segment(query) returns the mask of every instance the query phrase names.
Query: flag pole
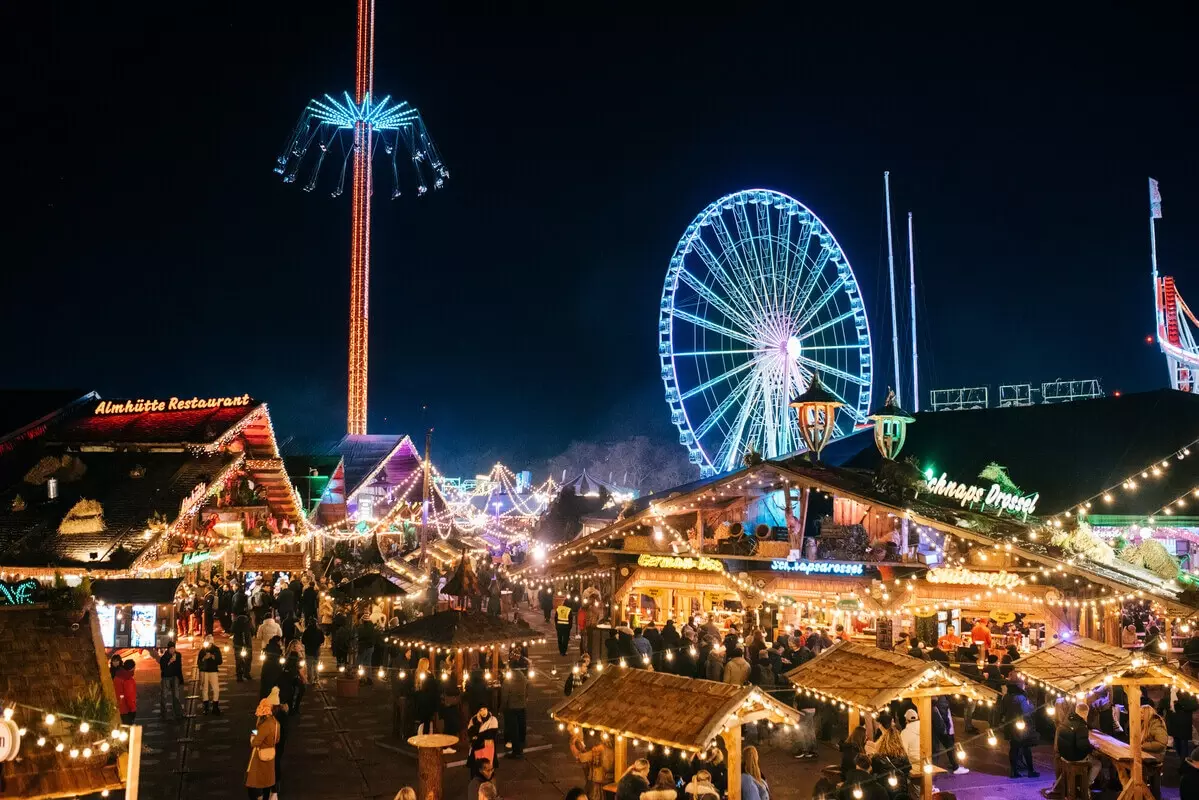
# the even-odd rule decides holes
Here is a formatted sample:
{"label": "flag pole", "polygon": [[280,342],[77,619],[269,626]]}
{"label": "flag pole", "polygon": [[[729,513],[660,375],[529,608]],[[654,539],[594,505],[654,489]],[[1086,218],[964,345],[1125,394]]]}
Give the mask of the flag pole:
{"label": "flag pole", "polygon": [[884,171],[886,205],[889,273],[890,288],[893,355],[896,401],[902,408],[902,402],[900,376],[900,364],[896,307],[896,294],[891,209],[889,186],[889,171]]}
{"label": "flag pole", "polygon": [[910,307],[912,354],[913,412],[919,412],[918,369],[916,310],[916,290],[915,285],[914,260],[913,213],[909,211],[908,218],[909,254],[910,278]]}
{"label": "flag pole", "polygon": [[1150,211],[1149,224],[1151,248],[1151,257],[1153,292],[1155,311],[1155,335],[1160,334],[1163,324],[1159,283],[1155,228],[1155,219],[1160,218],[1160,193],[1156,181],[1150,177]]}

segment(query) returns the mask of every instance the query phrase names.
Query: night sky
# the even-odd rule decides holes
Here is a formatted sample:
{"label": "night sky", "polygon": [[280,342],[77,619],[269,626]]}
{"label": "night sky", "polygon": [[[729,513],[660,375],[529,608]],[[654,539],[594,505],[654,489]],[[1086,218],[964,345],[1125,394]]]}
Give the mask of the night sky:
{"label": "night sky", "polygon": [[[1156,388],[1167,382],[1164,357],[1144,340],[1152,332],[1146,176],[1161,181],[1165,216],[1158,229],[1161,267],[1199,304],[1199,175],[1194,44],[1173,33],[1142,32],[1138,19],[1109,20],[1108,33],[1016,34],[963,25],[971,33],[860,33],[812,20],[699,18],[419,17],[395,3],[379,4],[375,93],[392,93],[419,106],[453,176],[444,191],[390,201],[386,185],[375,192],[370,430],[420,433],[423,403],[448,471],[468,473],[499,458],[519,468],[559,453],[571,440],[641,433],[672,437],[656,356],[656,322],[662,279],[675,243],[695,214],[723,193],[756,186],[776,188],[806,203],[832,228],[857,273],[871,318],[878,398],[891,377],[882,173],[890,169],[899,254],[907,210],[915,211],[922,389],[1098,377],[1107,391]],[[5,387],[92,387],[108,397],[251,394],[270,403],[281,435],[334,438],[344,430],[350,200],[282,184],[273,162],[308,97],[353,88],[354,4],[297,2],[288,4],[101,6],[2,24],[7,66],[1,126],[6,184],[2,214]]]}

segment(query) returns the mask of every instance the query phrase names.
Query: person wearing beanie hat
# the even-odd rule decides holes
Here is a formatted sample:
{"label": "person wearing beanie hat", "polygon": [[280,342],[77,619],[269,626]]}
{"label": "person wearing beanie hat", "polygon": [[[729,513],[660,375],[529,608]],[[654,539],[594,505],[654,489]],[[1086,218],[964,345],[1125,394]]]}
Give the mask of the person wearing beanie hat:
{"label": "person wearing beanie hat", "polygon": [[201,682],[200,693],[203,704],[203,713],[208,714],[211,704],[213,713],[220,715],[219,699],[220,695],[219,670],[222,660],[221,650],[214,642],[211,633],[205,637],[203,645],[198,653],[197,660]]}
{"label": "person wearing beanie hat", "polygon": [[1091,709],[1089,703],[1084,700],[1077,702],[1065,723],[1064,727],[1059,728],[1056,737],[1056,748],[1058,756],[1065,762],[1081,762],[1090,761],[1089,783],[1094,783],[1101,769],[1101,764],[1093,754],[1095,749],[1089,740],[1089,731],[1087,721]]}
{"label": "person wearing beanie hat", "polygon": [[251,737],[252,749],[246,775],[246,785],[250,798],[261,798],[267,800],[275,790],[277,781],[276,768],[278,763],[282,741],[280,724],[274,715],[274,708],[278,700],[277,688],[266,698],[260,701],[256,710],[256,725]]}

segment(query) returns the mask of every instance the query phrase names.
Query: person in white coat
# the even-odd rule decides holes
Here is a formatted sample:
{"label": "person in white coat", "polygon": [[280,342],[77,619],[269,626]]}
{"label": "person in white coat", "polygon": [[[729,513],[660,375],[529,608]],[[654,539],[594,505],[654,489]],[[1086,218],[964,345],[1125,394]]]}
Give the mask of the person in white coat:
{"label": "person in white coat", "polygon": [[901,739],[910,762],[914,768],[923,763],[920,750],[920,726],[921,722],[915,709],[908,709],[905,715],[906,724],[901,733]]}
{"label": "person in white coat", "polygon": [[262,623],[259,627],[257,635],[260,643],[260,649],[274,637],[277,636],[282,637],[282,629],[278,622],[274,617],[272,612]]}

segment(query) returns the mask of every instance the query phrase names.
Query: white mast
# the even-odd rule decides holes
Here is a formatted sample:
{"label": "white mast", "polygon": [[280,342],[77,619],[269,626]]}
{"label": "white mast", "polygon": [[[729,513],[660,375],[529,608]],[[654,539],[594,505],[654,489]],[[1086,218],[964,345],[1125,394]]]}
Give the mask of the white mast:
{"label": "white mast", "polygon": [[896,297],[894,259],[892,235],[891,207],[889,189],[889,171],[884,171],[886,203],[890,289],[894,371],[894,386],[896,397],[896,402],[902,407],[899,358],[898,333],[896,309]]}
{"label": "white mast", "polygon": [[1150,214],[1149,223],[1151,247],[1153,293],[1155,308],[1155,336],[1159,335],[1163,328],[1164,319],[1162,313],[1156,247],[1155,224],[1154,220],[1161,217],[1161,200],[1159,186],[1156,180],[1149,178],[1150,201]]}
{"label": "white mast", "polygon": [[913,411],[919,412],[918,367],[916,312],[916,295],[914,269],[913,213],[909,211],[908,220],[909,254],[910,276],[910,307],[912,350]]}

